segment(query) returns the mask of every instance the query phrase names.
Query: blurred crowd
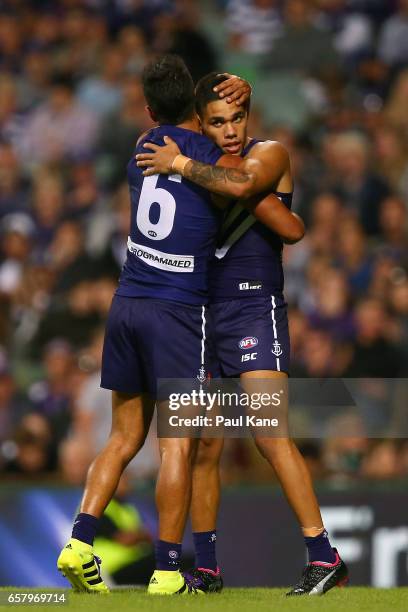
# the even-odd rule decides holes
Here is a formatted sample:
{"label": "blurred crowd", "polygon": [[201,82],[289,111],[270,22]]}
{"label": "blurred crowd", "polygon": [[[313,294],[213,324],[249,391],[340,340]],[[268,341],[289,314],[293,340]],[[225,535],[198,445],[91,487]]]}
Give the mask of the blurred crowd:
{"label": "blurred crowd", "polygon": [[[35,478],[41,475],[80,485],[91,459],[103,444],[110,427],[110,392],[98,388],[104,323],[126,250],[129,208],[125,169],[138,136],[151,125],[145,110],[140,81],[141,68],[155,52],[175,52],[185,59],[195,80],[214,69],[234,71],[249,79],[254,87],[250,135],[280,140],[290,151],[295,183],[294,209],[305,219],[308,234],[300,244],[285,248],[284,259],[291,332],[293,377],[407,377],[408,368],[408,254],[407,231],[408,199],[408,0],[53,0],[1,0],[0,13],[0,474]],[[364,423],[345,418],[337,431],[347,432],[343,437],[301,442],[315,478],[394,478],[408,475],[408,447],[405,440],[370,439]],[[264,469],[246,441],[228,442],[224,459],[224,477],[232,482],[262,480]],[[153,479],[159,462],[153,432],[130,474],[137,480]]]}

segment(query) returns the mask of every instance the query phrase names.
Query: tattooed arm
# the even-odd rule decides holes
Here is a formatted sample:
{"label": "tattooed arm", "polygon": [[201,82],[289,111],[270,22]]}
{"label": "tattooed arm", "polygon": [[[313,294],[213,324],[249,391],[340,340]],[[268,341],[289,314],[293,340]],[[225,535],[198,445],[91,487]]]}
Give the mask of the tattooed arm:
{"label": "tattooed arm", "polygon": [[150,176],[154,174],[179,174],[197,184],[214,193],[236,199],[244,199],[261,190],[256,187],[257,176],[255,169],[259,162],[255,160],[249,160],[244,171],[236,167],[242,165],[243,160],[237,156],[227,155],[222,156],[216,166],[196,161],[181,154],[177,144],[168,137],[164,137],[165,146],[161,146],[150,143],[145,143],[145,148],[152,151],[136,155],[137,165],[144,169],[143,176]]}
{"label": "tattooed arm", "polygon": [[255,145],[249,155],[243,159],[238,156],[230,155],[225,155],[220,158],[215,166],[193,160],[181,154],[177,144],[168,137],[164,137],[165,147],[149,143],[144,144],[145,148],[152,151],[136,155],[137,165],[144,169],[143,175],[148,176],[159,173],[166,174],[179,174],[214,193],[236,199],[246,199],[260,192],[274,190],[291,167],[286,149],[279,143],[269,141]]}
{"label": "tattooed arm", "polygon": [[[256,185],[256,176],[263,176],[264,171],[261,164],[268,166],[271,160],[266,147],[259,147],[255,159],[242,160],[239,156],[225,155],[220,158],[221,166],[214,166],[195,161],[180,154],[177,144],[165,136],[166,146],[162,147],[148,143],[154,152],[137,155],[138,166],[148,168],[142,173],[147,176],[158,173],[166,174],[177,173],[214,193],[225,195],[241,200],[241,204],[246,208],[260,221],[270,229],[279,235],[286,243],[295,243],[304,236],[304,226],[302,220],[288,209],[275,194],[266,192],[260,194],[261,189]],[[290,191],[292,187],[291,177],[285,184],[288,179],[284,176],[282,186],[286,191]],[[215,205],[222,207],[228,202],[218,196]],[[274,169],[269,168],[268,177],[274,174]],[[255,185],[257,195],[252,196],[252,190]],[[244,162],[245,171],[239,168]],[[247,193],[251,196],[248,200],[246,195],[240,195]],[[276,165],[279,169],[279,158]],[[283,167],[287,169],[285,163]]]}

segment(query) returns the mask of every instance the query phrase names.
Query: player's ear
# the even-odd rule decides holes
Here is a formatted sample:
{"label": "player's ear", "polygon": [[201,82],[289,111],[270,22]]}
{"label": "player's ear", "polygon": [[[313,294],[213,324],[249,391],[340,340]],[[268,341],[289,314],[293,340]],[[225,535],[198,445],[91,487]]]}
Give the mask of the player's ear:
{"label": "player's ear", "polygon": [[155,114],[149,106],[145,106],[145,109],[148,114],[153,121],[156,122],[157,122],[156,116]]}
{"label": "player's ear", "polygon": [[196,114],[200,127],[200,131],[203,132],[202,123],[200,115]]}

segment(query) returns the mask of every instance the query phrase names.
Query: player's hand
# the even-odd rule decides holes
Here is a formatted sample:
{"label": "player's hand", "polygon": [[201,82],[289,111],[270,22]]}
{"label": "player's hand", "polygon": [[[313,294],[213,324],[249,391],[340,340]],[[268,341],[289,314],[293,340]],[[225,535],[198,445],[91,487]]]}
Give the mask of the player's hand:
{"label": "player's hand", "polygon": [[143,176],[150,176],[156,174],[172,174],[172,165],[176,156],[180,154],[180,150],[176,142],[167,136],[164,136],[165,145],[161,146],[148,142],[143,145],[145,149],[149,149],[152,151],[141,154],[137,154],[135,158],[137,162],[137,166],[141,168],[147,168],[143,172]]}
{"label": "player's hand", "polygon": [[250,98],[252,91],[251,85],[245,80],[236,75],[232,75],[228,73],[223,73],[223,75],[228,77],[228,79],[214,87],[214,91],[218,93],[220,98],[226,99],[227,103],[231,103],[235,101],[235,105],[239,106],[246,102]]}

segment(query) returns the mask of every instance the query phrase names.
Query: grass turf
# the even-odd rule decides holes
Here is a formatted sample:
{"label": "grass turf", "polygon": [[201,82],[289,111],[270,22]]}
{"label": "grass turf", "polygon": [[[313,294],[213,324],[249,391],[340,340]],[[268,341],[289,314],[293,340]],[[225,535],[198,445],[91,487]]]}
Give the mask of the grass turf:
{"label": "grass turf", "polygon": [[[4,596],[2,591],[11,591],[15,593],[28,593],[55,592],[68,594],[68,604],[48,605],[29,604],[24,606],[31,610],[86,610],[90,612],[116,611],[125,612],[224,612],[269,611],[276,610],[289,611],[296,610],[328,612],[371,612],[408,611],[408,588],[380,589],[361,587],[333,589],[323,597],[302,597],[289,599],[284,597],[285,589],[247,588],[225,589],[223,593],[207,596],[148,596],[143,589],[114,590],[110,595],[76,594],[69,590],[11,588],[1,587],[0,592],[0,599]],[[0,610],[9,610],[17,604],[0,605]],[[19,605],[20,610],[24,607]]]}

